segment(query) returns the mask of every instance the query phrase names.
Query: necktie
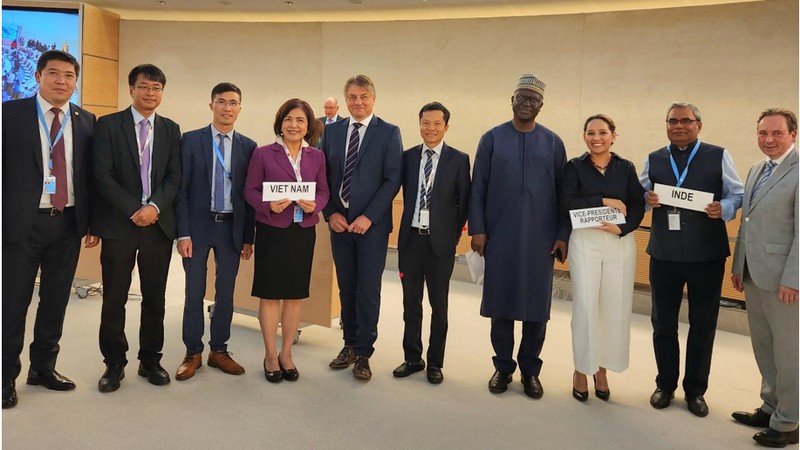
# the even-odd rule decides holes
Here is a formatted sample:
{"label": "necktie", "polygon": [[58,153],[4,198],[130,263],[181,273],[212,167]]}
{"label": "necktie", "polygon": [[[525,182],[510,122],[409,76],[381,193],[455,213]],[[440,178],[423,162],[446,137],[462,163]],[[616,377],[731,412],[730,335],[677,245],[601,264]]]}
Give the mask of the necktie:
{"label": "necktie", "polygon": [[351,176],[356,162],[359,150],[359,141],[360,136],[358,131],[362,124],[357,122],[353,124],[353,130],[350,136],[345,164],[341,194],[341,197],[344,202],[349,202]]}
{"label": "necktie", "polygon": [[139,131],[140,151],[140,175],[143,192],[143,200],[146,201],[150,199],[150,179],[149,174],[151,155],[150,156],[149,131],[149,120],[145,118],[139,123],[140,127]]}
{"label": "necktie", "polygon": [[327,118],[326,120],[326,124],[329,124],[333,122],[334,121],[330,118]]}
{"label": "necktie", "polygon": [[[224,211],[225,205],[225,200],[224,196],[225,190],[225,171],[219,157],[215,155],[216,164],[215,165],[215,187],[214,192],[215,200],[214,205],[216,212],[220,213]],[[225,154],[224,149],[225,138],[228,137],[224,134],[219,134],[219,151],[223,158]]]}
{"label": "necktie", "polygon": [[[52,168],[51,175],[56,176],[56,189],[55,194],[51,194],[51,203],[53,207],[59,210],[63,210],[66,206],[68,198],[67,186],[66,163],[64,138],[63,133],[61,137],[55,144],[52,151]],[[55,114],[50,129],[50,139],[52,143],[55,140],[61,127],[59,116],[61,110],[57,108],[50,109]]]}
{"label": "necktie", "polygon": [[759,179],[756,184],[752,192],[751,199],[755,198],[757,193],[766,183],[771,175],[773,171],[775,166],[777,165],[774,161],[770,160],[765,163],[764,171]]}
{"label": "necktie", "polygon": [[431,177],[433,165],[433,159],[434,151],[430,149],[426,149],[425,154],[427,158],[424,168],[424,172],[420,192],[420,209],[429,209],[432,189],[431,188],[432,181]]}

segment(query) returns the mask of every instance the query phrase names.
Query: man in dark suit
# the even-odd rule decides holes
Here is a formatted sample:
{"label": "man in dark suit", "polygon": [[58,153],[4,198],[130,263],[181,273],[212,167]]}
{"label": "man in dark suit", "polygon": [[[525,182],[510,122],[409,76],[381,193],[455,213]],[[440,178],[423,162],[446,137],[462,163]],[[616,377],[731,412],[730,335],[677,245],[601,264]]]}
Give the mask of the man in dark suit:
{"label": "man in dark suit", "polygon": [[324,129],[326,125],[337,122],[343,118],[338,115],[339,106],[336,99],[334,97],[330,97],[325,100],[323,106],[324,116],[317,119],[318,123],[319,137],[320,141],[324,133]]}
{"label": "man in dark suit", "polygon": [[323,212],[331,230],[331,243],[340,294],[344,347],[329,366],[335,369],[347,368],[355,362],[353,371],[354,377],[365,381],[371,378],[369,359],[374,351],[373,345],[377,338],[377,327],[380,304],[381,277],[385,264],[389,234],[392,229],[392,202],[401,184],[402,143],[399,128],[372,115],[376,97],[374,83],[366,75],[357,75],[346,82],[344,92],[351,118],[328,125],[320,145],[327,158],[328,175],[331,197]]}
{"label": "man in dark suit", "polygon": [[216,275],[214,312],[211,320],[208,365],[238,376],[246,370],[231,358],[227,348],[233,311],[234,286],[240,259],[250,260],[254,238],[254,210],[244,199],[243,192],[249,161],[256,146],[255,142],[242,134],[234,132],[234,124],[241,109],[241,90],[232,83],[221,83],[212,88],[210,108],[213,113],[212,125],[184,134],[181,143],[181,183],[176,202],[176,215],[178,231],[177,249],[182,257],[186,278],[186,294],[183,319],[183,341],[186,347],[186,355],[176,374],[176,380],[185,380],[193,376],[202,363],[204,321],[203,316],[203,301],[206,291],[207,264],[209,252],[213,247],[216,266]]}
{"label": "man in dark suit", "polygon": [[170,382],[169,374],[160,366],[164,335],[165,292],[173,241],[176,236],[174,201],[180,186],[180,129],[176,122],[154,113],[161,101],[166,78],[160,68],[145,63],[132,69],[128,77],[132,107],[103,117],[98,122],[94,142],[93,165],[99,200],[92,221],[92,230],[104,240],[101,252],[103,295],[99,340],[107,369],[97,385],[101,392],[117,391],[124,374],[128,344],[125,334],[125,308],[134,264],[138,263],[142,295],[138,358],[140,362],[138,373],[154,385],[164,385]]}
{"label": "man in dark suit", "polygon": [[429,300],[431,307],[431,328],[427,356],[428,360],[427,379],[431,384],[439,384],[444,380],[442,371],[448,322],[447,318],[449,283],[454,265],[456,247],[466,221],[470,187],[470,167],[468,155],[447,145],[443,140],[449,126],[450,112],[440,103],[435,102],[424,105],[419,113],[420,133],[424,143],[404,151],[402,165],[404,206],[398,239],[399,267],[402,285],[405,329],[403,343],[405,360],[392,374],[400,378],[425,369],[421,339],[423,286],[427,283]]}
{"label": "man in dark suit", "polygon": [[46,51],[38,60],[35,76],[40,91],[35,97],[3,103],[2,140],[2,203],[3,219],[2,324],[3,332],[2,407],[9,408],[18,404],[15,381],[21,370],[20,354],[23,350],[26,316],[32,298],[37,271],[40,271],[39,302],[30,351],[30,364],[27,383],[61,391],[75,389],[75,384],[55,370],[66,309],[79,256],[81,237],[86,235],[86,248],[97,246],[98,238],[88,234],[89,210],[89,161],[96,117],[92,113],[68,102],[76,87],[80,66],[72,55],[59,51]]}

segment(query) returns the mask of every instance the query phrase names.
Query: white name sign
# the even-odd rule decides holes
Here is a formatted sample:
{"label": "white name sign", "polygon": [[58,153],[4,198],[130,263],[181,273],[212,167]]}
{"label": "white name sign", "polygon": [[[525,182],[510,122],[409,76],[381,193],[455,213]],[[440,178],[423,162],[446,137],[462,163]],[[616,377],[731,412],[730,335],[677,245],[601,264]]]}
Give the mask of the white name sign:
{"label": "white name sign", "polygon": [[713,193],[665,185],[656,183],[653,190],[658,195],[660,204],[678,207],[703,212],[708,205],[714,201]]}
{"label": "white name sign", "polygon": [[294,201],[299,200],[309,200],[313,201],[315,198],[316,182],[264,182],[262,192],[262,201],[273,201],[287,199]]}
{"label": "white name sign", "polygon": [[578,209],[569,211],[573,230],[601,226],[602,222],[606,222],[616,224],[622,224],[626,223],[624,216],[617,208],[605,207],[601,207]]}

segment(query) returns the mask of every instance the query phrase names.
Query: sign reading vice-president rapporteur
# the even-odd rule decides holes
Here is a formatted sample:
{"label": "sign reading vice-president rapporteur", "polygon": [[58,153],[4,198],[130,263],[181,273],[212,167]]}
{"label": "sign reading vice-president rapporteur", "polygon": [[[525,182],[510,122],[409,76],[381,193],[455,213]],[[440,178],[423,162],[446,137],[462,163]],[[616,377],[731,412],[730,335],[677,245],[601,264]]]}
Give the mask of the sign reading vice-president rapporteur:
{"label": "sign reading vice-president rapporteur", "polygon": [[316,182],[264,182],[262,190],[262,201],[275,201],[284,199],[288,199],[292,201],[301,200],[315,201]]}
{"label": "sign reading vice-president rapporteur", "polygon": [[603,222],[612,223],[617,225],[626,223],[624,216],[618,209],[611,207],[600,207],[577,209],[569,211],[573,230],[574,229],[589,228],[601,226]]}

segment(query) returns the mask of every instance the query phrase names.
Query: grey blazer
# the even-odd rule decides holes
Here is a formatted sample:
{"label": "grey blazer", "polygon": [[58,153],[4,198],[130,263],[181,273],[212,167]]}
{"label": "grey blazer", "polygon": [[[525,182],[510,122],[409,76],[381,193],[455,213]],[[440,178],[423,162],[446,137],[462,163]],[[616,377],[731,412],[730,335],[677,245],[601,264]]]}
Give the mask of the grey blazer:
{"label": "grey blazer", "polygon": [[735,249],[732,272],[742,276],[746,264],[750,276],[756,286],[763,290],[777,291],[780,285],[798,290],[798,150],[794,148],[776,169],[765,185],[751,201],[751,193],[763,171],[765,160],[760,161],[752,166],[748,174],[745,187],[741,222]]}

